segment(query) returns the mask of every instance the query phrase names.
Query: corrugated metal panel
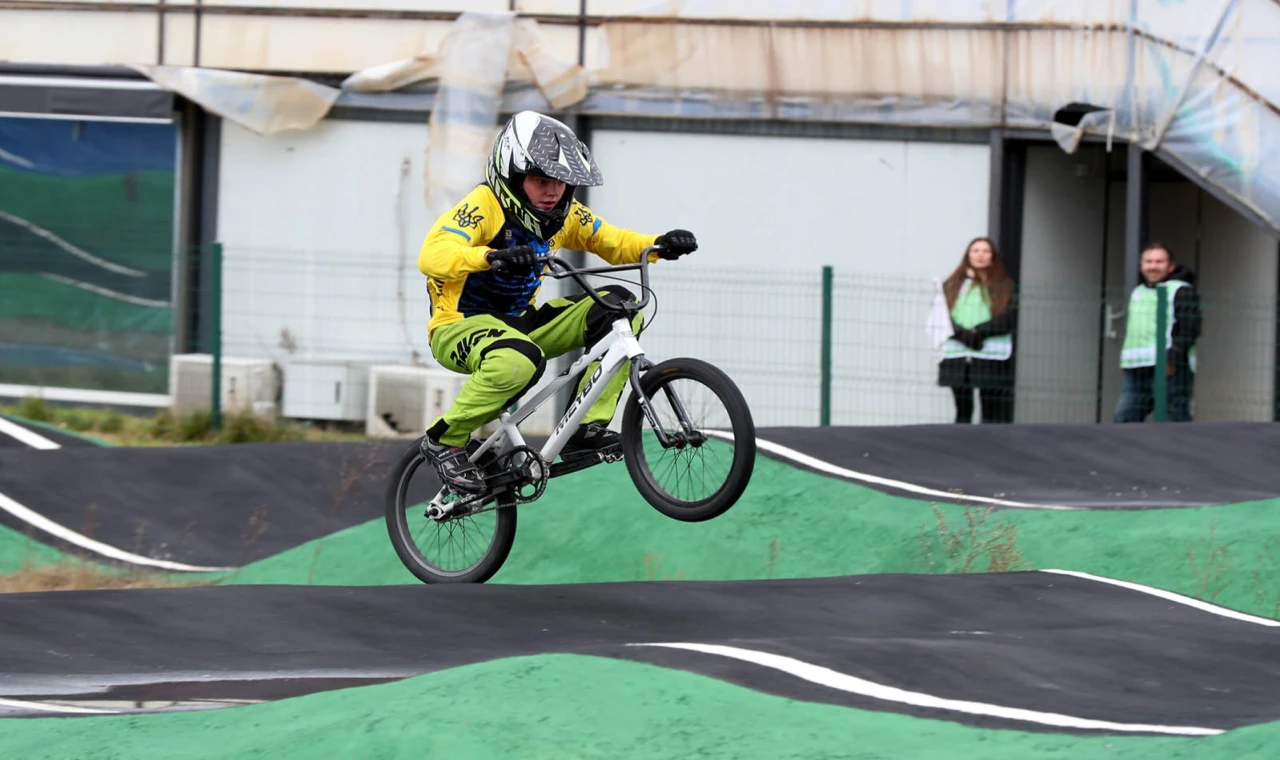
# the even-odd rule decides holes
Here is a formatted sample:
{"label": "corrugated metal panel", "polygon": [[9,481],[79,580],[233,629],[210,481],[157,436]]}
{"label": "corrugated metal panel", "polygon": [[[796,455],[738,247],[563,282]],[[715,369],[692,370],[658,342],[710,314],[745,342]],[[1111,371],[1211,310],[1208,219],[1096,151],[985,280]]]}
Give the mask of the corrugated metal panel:
{"label": "corrugated metal panel", "polygon": [[69,17],[63,13],[46,11],[0,10],[0,50],[5,60],[29,63],[75,64],[130,63],[154,63],[156,54],[158,33],[157,16],[153,14],[83,11]]}
{"label": "corrugated metal panel", "polygon": [[[458,13],[467,11],[480,12],[509,11],[509,0],[271,0],[269,5],[274,8],[296,8],[304,11],[316,9],[356,9],[364,11],[386,10],[391,11],[445,12]],[[263,3],[244,2],[246,0],[201,0],[204,6],[242,6],[262,5]]]}
{"label": "corrugated metal panel", "polygon": [[403,58],[411,58],[427,50],[435,51],[453,24],[445,21],[408,23],[391,20],[366,20],[323,18],[269,18],[250,16],[205,16],[202,21],[201,62],[203,66],[252,70],[335,72],[349,72]]}

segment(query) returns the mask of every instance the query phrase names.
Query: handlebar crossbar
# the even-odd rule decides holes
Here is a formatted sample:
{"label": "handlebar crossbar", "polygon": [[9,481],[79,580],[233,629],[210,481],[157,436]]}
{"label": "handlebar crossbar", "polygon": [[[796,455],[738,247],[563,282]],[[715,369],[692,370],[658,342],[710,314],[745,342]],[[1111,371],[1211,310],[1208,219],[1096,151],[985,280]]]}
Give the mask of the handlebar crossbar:
{"label": "handlebar crossbar", "polygon": [[[630,313],[638,312],[646,306],[650,298],[648,271],[650,253],[661,250],[661,246],[653,245],[643,248],[638,263],[585,268],[575,267],[564,259],[551,254],[538,255],[537,264],[547,264],[550,268],[549,276],[558,279],[572,277],[594,301],[605,309]],[[584,275],[600,274],[633,270],[640,269],[643,295],[640,301],[636,303],[625,302],[620,304],[611,304],[606,302],[597,294],[595,289],[585,280]]]}

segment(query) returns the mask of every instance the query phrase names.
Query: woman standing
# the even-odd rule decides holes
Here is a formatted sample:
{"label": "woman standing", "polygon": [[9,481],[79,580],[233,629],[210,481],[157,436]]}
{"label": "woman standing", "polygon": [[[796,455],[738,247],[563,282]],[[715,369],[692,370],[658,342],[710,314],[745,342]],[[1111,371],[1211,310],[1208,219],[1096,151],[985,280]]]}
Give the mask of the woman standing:
{"label": "woman standing", "polygon": [[1003,265],[993,243],[989,238],[979,237],[970,243],[959,266],[941,285],[954,334],[942,345],[942,358],[939,365],[939,385],[951,388],[955,398],[957,424],[971,423],[974,410],[974,389],[979,390],[982,423],[1010,423],[1013,416],[1013,334],[1016,324],[1016,309],[1014,284]]}

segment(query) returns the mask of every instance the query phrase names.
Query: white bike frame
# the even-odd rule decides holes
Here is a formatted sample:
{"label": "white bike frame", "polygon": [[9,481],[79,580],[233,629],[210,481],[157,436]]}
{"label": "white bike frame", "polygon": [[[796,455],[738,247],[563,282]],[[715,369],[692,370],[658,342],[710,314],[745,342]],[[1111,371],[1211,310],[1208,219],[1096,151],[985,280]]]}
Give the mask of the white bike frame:
{"label": "white bike frame", "polygon": [[526,445],[518,425],[557,393],[565,385],[575,380],[584,367],[597,360],[599,364],[587,380],[584,388],[574,399],[538,453],[545,462],[553,461],[607,386],[628,361],[644,356],[644,351],[626,318],[619,318],[612,323],[610,332],[559,376],[514,413],[504,411],[499,418],[499,429],[489,436],[471,458],[473,462],[492,448],[498,456],[513,448]]}

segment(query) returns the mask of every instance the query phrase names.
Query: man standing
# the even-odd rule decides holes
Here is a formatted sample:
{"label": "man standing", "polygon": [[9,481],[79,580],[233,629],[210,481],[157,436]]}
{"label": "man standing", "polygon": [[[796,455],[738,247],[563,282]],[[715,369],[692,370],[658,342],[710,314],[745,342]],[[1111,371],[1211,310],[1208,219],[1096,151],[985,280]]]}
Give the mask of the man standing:
{"label": "man standing", "polygon": [[1130,296],[1125,338],[1121,354],[1121,364],[1124,374],[1122,391],[1115,414],[1116,423],[1141,422],[1154,410],[1153,393],[1157,346],[1157,285],[1165,284],[1167,297],[1167,333],[1164,338],[1167,354],[1167,420],[1172,421],[1190,421],[1194,373],[1196,369],[1195,344],[1201,333],[1201,315],[1198,295],[1195,289],[1195,275],[1185,267],[1177,265],[1170,250],[1161,243],[1150,243],[1142,252],[1140,265],[1142,280]]}

